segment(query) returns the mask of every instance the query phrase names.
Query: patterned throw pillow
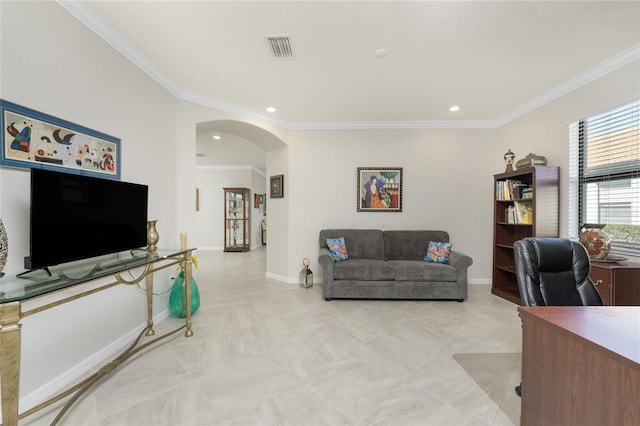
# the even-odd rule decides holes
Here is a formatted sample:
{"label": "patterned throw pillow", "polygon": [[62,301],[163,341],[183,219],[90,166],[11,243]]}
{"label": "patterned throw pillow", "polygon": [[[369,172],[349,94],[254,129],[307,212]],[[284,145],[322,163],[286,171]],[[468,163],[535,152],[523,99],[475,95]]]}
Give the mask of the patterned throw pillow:
{"label": "patterned throw pillow", "polygon": [[342,261],[348,259],[348,255],[346,245],[343,237],[338,238],[330,238],[326,240],[328,247],[330,251],[330,254],[334,261]]}
{"label": "patterned throw pillow", "polygon": [[428,262],[448,264],[448,260],[450,252],[452,247],[452,243],[444,242],[436,242],[430,241],[428,245],[427,253],[424,259]]}

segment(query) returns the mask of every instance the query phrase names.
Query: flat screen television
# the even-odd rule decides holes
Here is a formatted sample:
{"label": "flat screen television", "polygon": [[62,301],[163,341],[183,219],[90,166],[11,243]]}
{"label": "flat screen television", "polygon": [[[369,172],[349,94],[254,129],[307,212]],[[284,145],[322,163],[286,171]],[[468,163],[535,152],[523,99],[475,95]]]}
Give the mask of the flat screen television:
{"label": "flat screen television", "polygon": [[46,269],[50,266],[146,246],[148,186],[89,176],[41,169],[31,169],[30,240],[30,255],[25,260],[25,268],[31,270]]}

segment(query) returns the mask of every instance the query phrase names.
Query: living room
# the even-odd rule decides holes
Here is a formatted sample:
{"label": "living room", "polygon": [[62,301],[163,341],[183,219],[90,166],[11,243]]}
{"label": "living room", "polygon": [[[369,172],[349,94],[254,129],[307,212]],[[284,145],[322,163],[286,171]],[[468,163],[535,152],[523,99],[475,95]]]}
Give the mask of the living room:
{"label": "living room", "polygon": [[[57,2],[4,2],[0,3],[1,51],[0,98],[122,138],[122,180],[149,185],[149,217],[158,220],[161,247],[177,247],[179,232],[187,233],[192,246],[199,246],[198,214],[195,210],[197,127],[203,123],[218,123],[241,129],[238,136],[255,135],[265,142],[265,177],[284,174],[284,198],[267,200],[269,232],[265,275],[287,285],[296,282],[304,256],[312,260],[311,268],[317,274],[318,232],[325,228],[440,229],[448,231],[455,248],[475,259],[468,276],[470,285],[491,283],[493,197],[493,175],[505,170],[503,155],[510,148],[519,159],[532,152],[546,157],[550,165],[560,166],[560,236],[568,236],[568,124],[640,98],[640,71],[638,25],[624,32],[610,56],[537,93],[533,88],[530,102],[474,125],[377,126],[320,128],[288,127],[273,119],[212,106],[210,102],[199,102],[183,88],[160,83],[127,57],[130,52],[117,50]],[[106,343],[118,340],[145,321],[141,307],[144,296],[134,297],[120,288],[86,304],[23,319],[23,349],[21,395],[29,395],[104,348]],[[12,275],[23,271],[23,257],[28,254],[29,211],[28,170],[2,167],[0,171],[0,215],[9,233],[9,257],[5,272]],[[402,213],[357,213],[356,208],[356,168],[361,166],[402,167],[404,171],[404,204]],[[75,347],[81,341],[82,348],[63,350],[63,355],[50,359],[43,347]],[[170,286],[170,273],[157,278],[159,291]],[[632,11],[629,15],[637,17],[637,2],[619,2]],[[165,295],[157,298],[157,306],[167,305]],[[91,312],[91,321],[77,321]],[[580,48],[567,54],[568,63]],[[629,43],[628,33],[637,37]]]}

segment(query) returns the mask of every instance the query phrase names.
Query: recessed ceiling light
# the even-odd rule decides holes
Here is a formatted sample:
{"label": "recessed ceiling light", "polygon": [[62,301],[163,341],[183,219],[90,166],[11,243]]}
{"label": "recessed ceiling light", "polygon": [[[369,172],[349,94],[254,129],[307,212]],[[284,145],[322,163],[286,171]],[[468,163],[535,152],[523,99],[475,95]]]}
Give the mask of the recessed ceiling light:
{"label": "recessed ceiling light", "polygon": [[380,59],[385,58],[388,54],[388,53],[387,49],[379,49],[374,52],[374,57]]}
{"label": "recessed ceiling light", "polygon": [[455,106],[451,106],[449,109],[450,112],[456,112],[460,110],[460,106],[454,105]]}
{"label": "recessed ceiling light", "polygon": [[215,135],[214,134],[213,139],[218,140],[222,139],[221,138],[221,136],[219,135]]}
{"label": "recessed ceiling light", "polygon": [[276,108],[271,106],[269,107],[267,107],[266,110],[267,112],[272,113],[276,112]]}

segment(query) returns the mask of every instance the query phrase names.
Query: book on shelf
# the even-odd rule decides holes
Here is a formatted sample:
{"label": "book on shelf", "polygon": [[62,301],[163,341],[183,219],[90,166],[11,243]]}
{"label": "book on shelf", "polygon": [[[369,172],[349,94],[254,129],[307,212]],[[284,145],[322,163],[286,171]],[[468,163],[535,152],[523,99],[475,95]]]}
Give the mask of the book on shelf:
{"label": "book on shelf", "polygon": [[518,180],[514,180],[506,179],[507,180],[496,181],[496,199],[503,201],[516,200],[524,198],[524,193],[528,190],[532,190],[528,185]]}
{"label": "book on shelf", "polygon": [[505,222],[511,224],[533,224],[533,211],[532,207],[530,203],[514,201],[513,205],[508,206],[505,212]]}

